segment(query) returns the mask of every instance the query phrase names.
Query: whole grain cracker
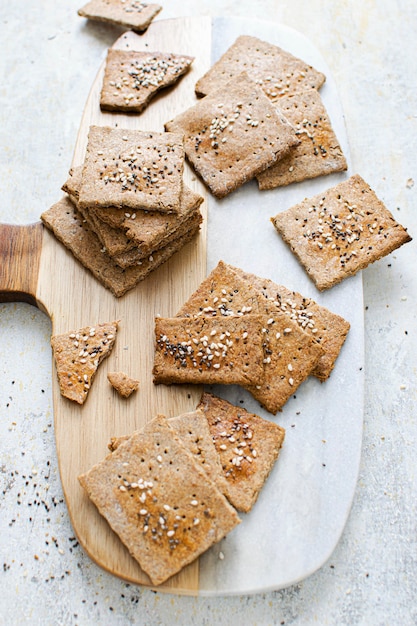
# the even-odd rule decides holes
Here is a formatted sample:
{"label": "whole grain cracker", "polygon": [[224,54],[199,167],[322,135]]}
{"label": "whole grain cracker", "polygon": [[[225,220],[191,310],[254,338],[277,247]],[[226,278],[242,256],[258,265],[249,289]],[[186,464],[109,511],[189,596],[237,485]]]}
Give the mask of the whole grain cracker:
{"label": "whole grain cracker", "polygon": [[320,95],[316,90],[310,90],[281,98],[278,105],[281,112],[288,120],[293,127],[301,143],[297,146],[283,159],[257,176],[258,183],[261,190],[270,189],[337,172],[347,170],[347,163],[341,147],[333,129]]}
{"label": "whole grain cracker", "polygon": [[241,35],[209,70],[206,74],[197,81],[195,88],[197,95],[207,95],[224,85],[243,71],[259,85],[270,100],[276,101],[282,96],[311,89],[319,89],[325,81],[325,76],[310,65],[279,47],[248,35]]}
{"label": "whole grain cracker", "polygon": [[263,380],[262,315],[248,315],[244,317],[237,316],[219,319],[203,318],[168,318],[156,317],[155,322],[155,352],[153,372],[155,384],[185,383],[202,384],[220,383],[225,384],[250,384]]}
{"label": "whole grain cracker", "polygon": [[230,82],[211,93],[174,119],[164,124],[168,131],[184,134],[184,147],[188,159],[214,195],[220,198],[230,193],[282,158],[299,142],[292,127],[278,112],[262,91],[246,74],[242,73]]}
{"label": "whole grain cracker", "polygon": [[282,212],[271,219],[276,229],[291,249],[319,290],[328,289],[411,240],[407,230],[396,221],[393,216],[367,183],[357,174],[347,180]]}
{"label": "whole grain cracker", "polygon": [[238,511],[247,512],[251,510],[277,459],[285,438],[285,430],[274,423],[209,393],[203,393],[198,407],[203,411],[207,419],[216,450],[219,455],[227,485],[226,496],[230,502]]}
{"label": "whole grain cracker", "polygon": [[349,322],[339,315],[331,311],[313,300],[274,282],[270,279],[262,278],[251,273],[245,272],[239,268],[232,266],[228,266],[261,293],[268,302],[270,306],[274,305],[302,328],[306,332],[312,335],[324,350],[324,354],[319,359],[311,373],[323,382],[329,377],[334,367],[336,360],[345,341],[350,328]]}
{"label": "whole grain cracker", "polygon": [[140,264],[123,269],[115,263],[103,248],[95,233],[91,230],[74,205],[68,197],[64,197],[41,215],[42,222],[85,268],[89,270],[100,283],[117,297],[121,297],[140,282],[177,252],[199,232],[199,223],[195,224],[194,228],[184,233],[174,241],[156,251]]}
{"label": "whole grain cracker", "polygon": [[146,30],[151,22],[162,9],[161,5],[154,3],[146,3],[135,0],[91,0],[78,10],[78,14],[89,19],[113,24],[140,32]]}
{"label": "whole grain cracker", "polygon": [[164,133],[98,126],[91,126],[88,135],[87,150],[82,172],[79,200],[80,208],[97,207],[104,208],[110,206],[133,209],[145,209],[164,212],[178,212],[181,193],[184,162],[184,154],[183,139],[181,133]]}
{"label": "whole grain cracker", "polygon": [[140,381],[129,376],[126,373],[118,371],[120,372],[108,372],[107,375],[108,380],[112,386],[122,397],[127,398],[134,392],[139,388]]}
{"label": "whole grain cracker", "polygon": [[80,476],[79,480],[89,497],[154,585],[159,585],[193,561],[215,543],[219,541],[240,522],[236,512],[184,445],[164,416],[159,415],[144,427],[143,431],[135,433],[102,461]]}
{"label": "whole grain cracker", "polygon": [[244,385],[257,400],[270,412],[274,414],[279,411],[299,386],[315,369],[319,359],[324,354],[324,350],[311,335],[302,330],[299,325],[270,302],[247,280],[221,260],[177,313],[178,317],[200,316],[226,319],[231,315],[247,316],[254,313],[261,314],[263,320],[262,333],[264,379],[257,381],[257,385]]}
{"label": "whole grain cracker", "polygon": [[110,48],[107,54],[102,89],[100,97],[100,107],[104,110],[141,113],[156,93],[162,89],[172,85],[189,69],[194,57],[169,53],[126,50],[121,50]]}
{"label": "whole grain cracker", "polygon": [[98,368],[103,359],[108,357],[114,346],[118,325],[117,321],[110,323],[102,323],[57,335],[51,336],[51,343],[61,395],[81,405],[86,401],[89,391]]}

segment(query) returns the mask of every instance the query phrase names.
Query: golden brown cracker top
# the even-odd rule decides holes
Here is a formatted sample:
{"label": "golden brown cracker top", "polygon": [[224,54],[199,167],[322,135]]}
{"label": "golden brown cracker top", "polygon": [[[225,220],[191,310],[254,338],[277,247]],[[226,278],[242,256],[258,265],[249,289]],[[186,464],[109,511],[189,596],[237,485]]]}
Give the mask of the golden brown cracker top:
{"label": "golden brown cracker top", "polygon": [[77,11],[79,15],[92,20],[106,22],[114,24],[137,31],[141,32],[145,30],[154,18],[162,9],[161,5],[154,3],[146,3],[135,0],[92,0]]}

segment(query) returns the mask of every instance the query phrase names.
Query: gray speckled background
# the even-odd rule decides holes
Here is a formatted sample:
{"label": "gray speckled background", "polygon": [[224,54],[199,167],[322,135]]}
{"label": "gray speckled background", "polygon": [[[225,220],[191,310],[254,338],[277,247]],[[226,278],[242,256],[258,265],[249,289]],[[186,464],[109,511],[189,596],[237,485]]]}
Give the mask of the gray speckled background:
{"label": "gray speckled background", "polygon": [[[25,304],[0,305],[0,441],[0,624],[112,624],[213,624],[370,625],[417,624],[416,476],[415,463],[416,431],[416,252],[415,241],[363,271],[366,363],[364,439],[359,480],[352,510],[341,540],[328,562],[318,572],[294,587],[271,593],[223,598],[191,598],[166,595],[128,585],[102,571],[88,559],[77,544],[68,519],[57,472],[53,427],[49,338],[51,329],[49,320],[37,310]],[[413,0],[339,0],[333,3],[316,0],[239,2],[170,0],[160,18],[201,14],[263,17],[292,26],[314,41],[330,67],[344,107],[353,170],[362,174],[410,233],[417,237],[416,197],[417,165],[417,115],[415,35],[417,19]],[[75,14],[81,2],[17,1],[0,4],[2,51],[0,61],[1,222],[26,223],[38,219],[39,214],[60,196],[59,189],[67,173],[85,100],[105,51],[121,30],[87,23]]]}

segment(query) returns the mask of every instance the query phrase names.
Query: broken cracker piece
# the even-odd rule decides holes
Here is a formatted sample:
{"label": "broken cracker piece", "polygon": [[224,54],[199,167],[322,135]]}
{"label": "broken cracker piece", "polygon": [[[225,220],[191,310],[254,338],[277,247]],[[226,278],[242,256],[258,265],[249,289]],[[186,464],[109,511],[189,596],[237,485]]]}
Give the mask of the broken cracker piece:
{"label": "broken cracker piece", "polygon": [[159,415],[146,425],[142,432],[136,432],[102,461],[80,476],[79,480],[89,497],[154,585],[159,585],[193,561],[215,543],[219,541],[240,522],[238,514],[196,461],[177,435],[164,416]]}
{"label": "broken cracker piece", "polygon": [[100,99],[101,110],[119,111],[141,113],[155,94],[162,89],[174,84],[189,69],[194,57],[169,53],[113,49],[112,47],[107,54],[103,83]]}
{"label": "broken cracker piece", "polygon": [[91,0],[77,11],[79,15],[95,21],[99,21],[117,25],[140,32],[146,30],[154,18],[162,9],[161,5],[154,3],[146,3],[135,0]]}
{"label": "broken cracker piece", "polygon": [[302,265],[319,290],[329,289],[346,278],[352,276],[372,263],[411,240],[407,230],[396,221],[393,216],[367,183],[357,174],[347,180],[276,215],[270,219],[278,232]]}
{"label": "broken cracker piece", "polygon": [[113,387],[122,397],[127,398],[135,391],[138,389],[140,381],[129,376],[123,372],[109,372],[107,375],[108,380]]}
{"label": "broken cracker piece", "polygon": [[96,326],[90,326],[51,337],[51,344],[55,361],[61,395],[82,405],[86,400],[95,375],[100,364],[104,358],[108,357],[114,345],[119,322],[97,324]]}

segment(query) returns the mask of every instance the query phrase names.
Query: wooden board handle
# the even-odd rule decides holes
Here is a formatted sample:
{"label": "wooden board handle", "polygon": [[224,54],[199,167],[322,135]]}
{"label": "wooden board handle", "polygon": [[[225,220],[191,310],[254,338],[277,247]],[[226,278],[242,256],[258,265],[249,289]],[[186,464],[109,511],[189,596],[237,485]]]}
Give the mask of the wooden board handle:
{"label": "wooden board handle", "polygon": [[42,242],[43,224],[38,222],[33,224],[20,226],[18,225],[0,224],[0,302],[26,302],[39,307],[36,297]]}

